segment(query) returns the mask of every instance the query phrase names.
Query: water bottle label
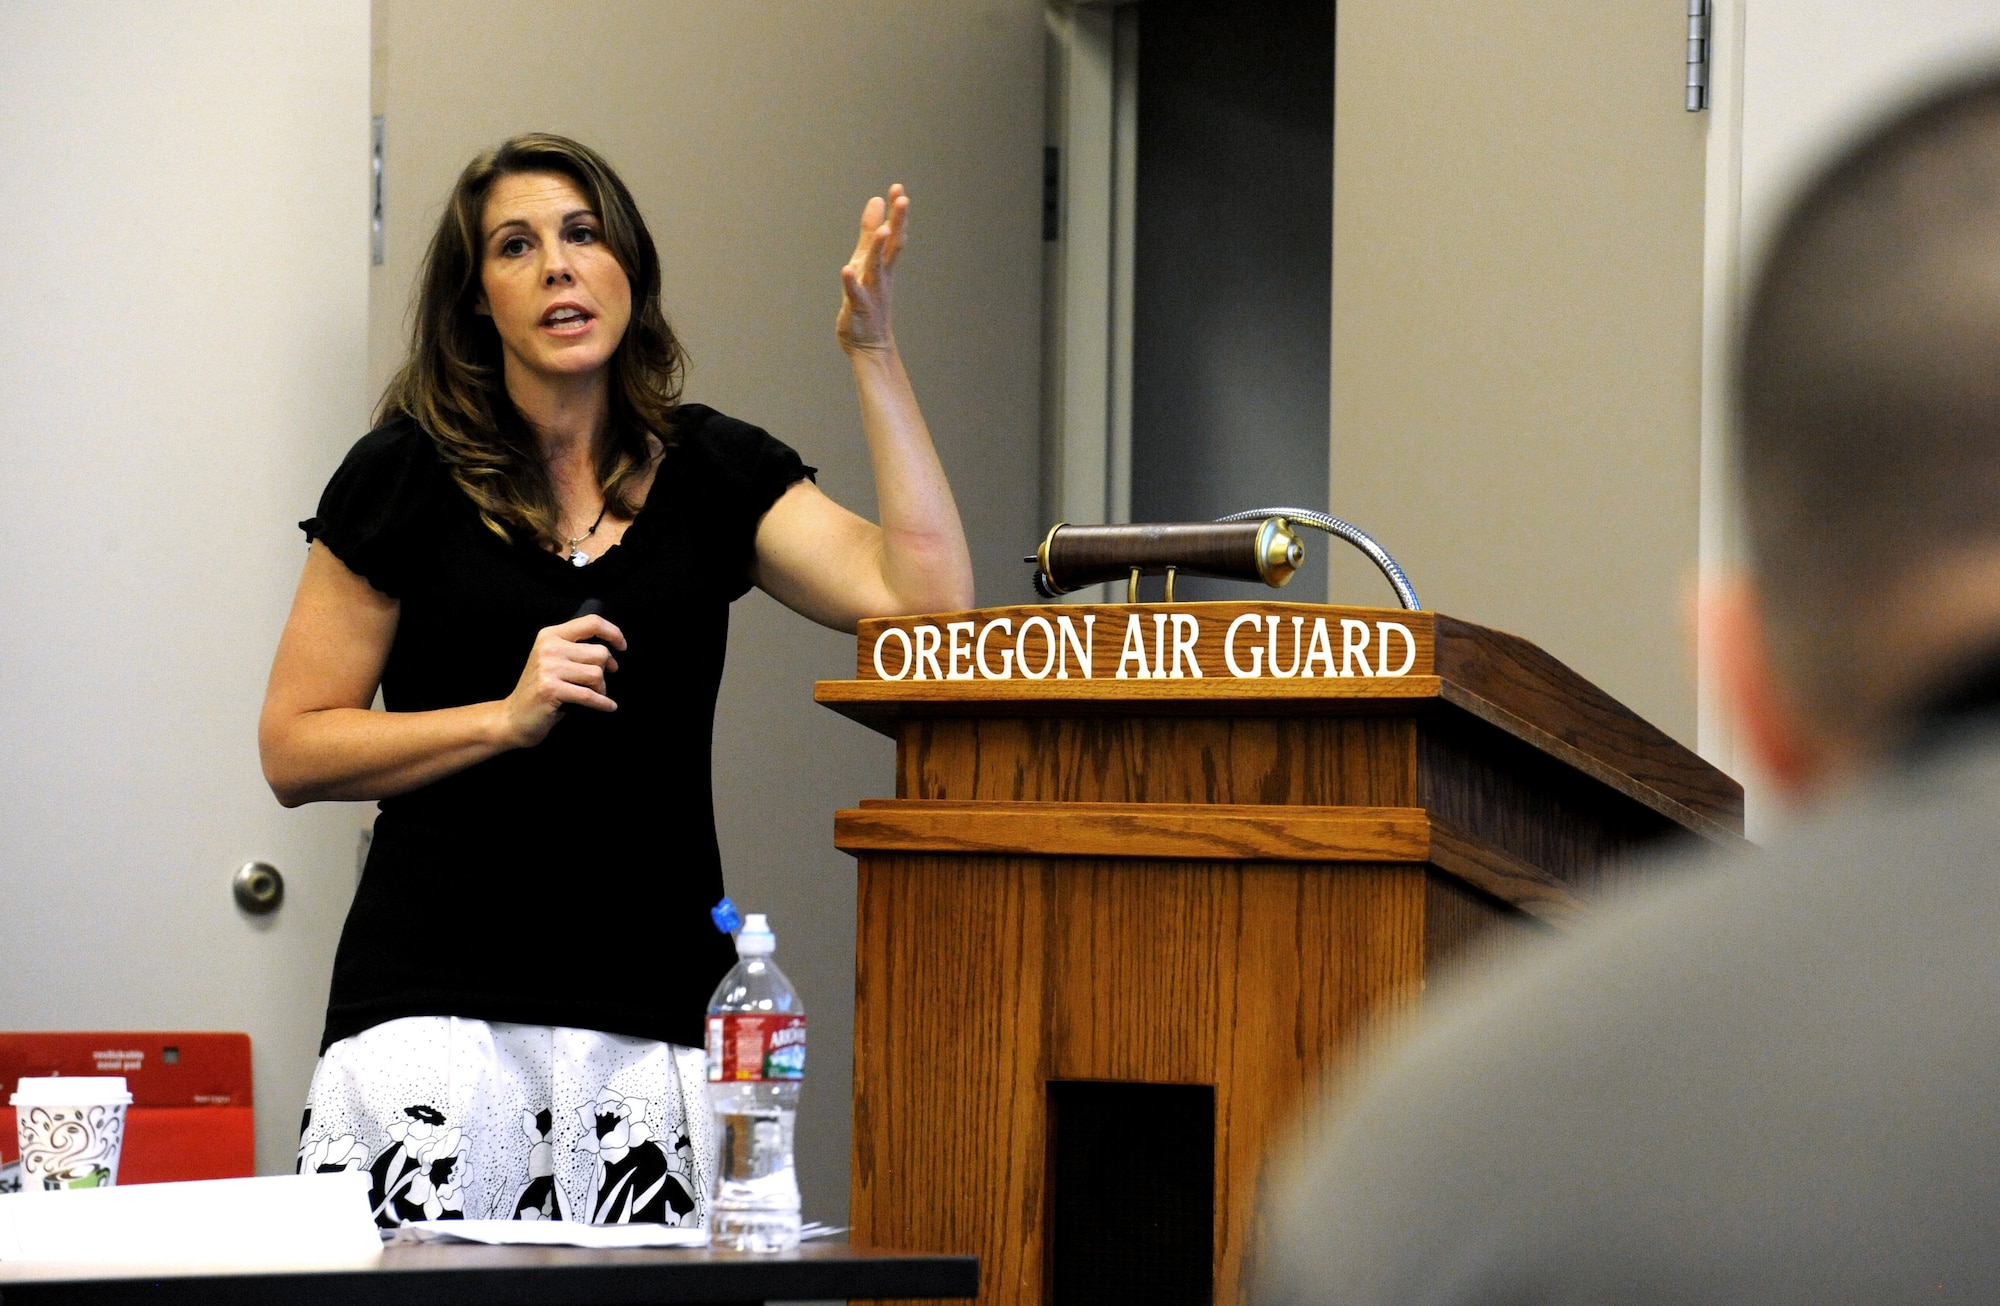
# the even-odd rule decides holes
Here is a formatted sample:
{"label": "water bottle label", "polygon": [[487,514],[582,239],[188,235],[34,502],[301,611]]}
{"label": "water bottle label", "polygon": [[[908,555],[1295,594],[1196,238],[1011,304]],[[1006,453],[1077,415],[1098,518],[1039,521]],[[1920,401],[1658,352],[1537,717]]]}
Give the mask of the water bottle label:
{"label": "water bottle label", "polygon": [[804,1016],[769,1013],[731,1013],[707,1017],[706,1050],[709,1081],[803,1080],[806,1045],[806,1021]]}

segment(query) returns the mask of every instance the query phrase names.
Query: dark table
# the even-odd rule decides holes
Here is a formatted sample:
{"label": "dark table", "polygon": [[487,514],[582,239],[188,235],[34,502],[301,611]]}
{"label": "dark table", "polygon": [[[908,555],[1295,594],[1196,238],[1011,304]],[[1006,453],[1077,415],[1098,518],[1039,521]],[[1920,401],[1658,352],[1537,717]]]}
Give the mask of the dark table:
{"label": "dark table", "polygon": [[807,1243],[794,1253],[761,1256],[703,1249],[599,1249],[432,1244],[389,1246],[378,1264],[368,1269],[287,1273],[237,1273],[182,1266],[160,1275],[127,1268],[81,1270],[17,1263],[0,1265],[0,1306],[121,1306],[124,1302],[164,1306],[247,1306],[268,1303],[303,1306],[637,1306],[654,1303],[734,1304],[783,1300],[872,1299],[963,1299],[978,1295],[979,1268],[976,1256],[897,1253],[835,1243]]}

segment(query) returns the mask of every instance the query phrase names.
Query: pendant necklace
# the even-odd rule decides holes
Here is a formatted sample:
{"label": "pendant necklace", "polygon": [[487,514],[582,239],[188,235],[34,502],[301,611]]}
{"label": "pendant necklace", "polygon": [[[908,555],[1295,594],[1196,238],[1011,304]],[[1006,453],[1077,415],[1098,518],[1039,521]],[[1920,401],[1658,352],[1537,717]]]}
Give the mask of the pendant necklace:
{"label": "pendant necklace", "polygon": [[608,506],[608,497],[589,529],[577,537],[565,537],[568,548],[567,556],[572,565],[578,568],[586,566],[592,559],[581,553],[578,547],[583,541],[592,537],[602,521]]}

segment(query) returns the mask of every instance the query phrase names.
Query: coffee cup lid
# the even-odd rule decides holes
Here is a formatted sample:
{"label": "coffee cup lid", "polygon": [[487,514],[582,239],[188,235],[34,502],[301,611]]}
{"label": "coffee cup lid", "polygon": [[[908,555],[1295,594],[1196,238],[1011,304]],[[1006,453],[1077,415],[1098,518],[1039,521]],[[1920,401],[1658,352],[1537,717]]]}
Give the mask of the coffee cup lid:
{"label": "coffee cup lid", "polygon": [[123,1076],[62,1076],[58,1077],[24,1077],[19,1080],[17,1090],[10,1098],[10,1104],[16,1106],[37,1106],[127,1105],[133,1100]]}

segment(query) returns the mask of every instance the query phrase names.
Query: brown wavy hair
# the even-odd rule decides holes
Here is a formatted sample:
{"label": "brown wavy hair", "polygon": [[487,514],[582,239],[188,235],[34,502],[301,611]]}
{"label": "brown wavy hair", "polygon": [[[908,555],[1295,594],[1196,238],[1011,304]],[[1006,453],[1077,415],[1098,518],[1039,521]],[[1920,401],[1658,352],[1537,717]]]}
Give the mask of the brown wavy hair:
{"label": "brown wavy hair", "polygon": [[648,436],[670,445],[685,372],[685,353],[660,307],[661,277],[657,248],[628,189],[603,156],[575,141],[547,133],[520,134],[475,157],[458,176],[419,273],[407,359],[386,388],[375,414],[377,424],[407,414],[428,432],[451,476],[476,506],[484,523],[506,540],[517,527],[543,543],[558,544],[558,504],[537,439],[506,393],[500,338],[492,319],[474,311],[481,292],[484,206],[495,183],[504,176],[534,173],[561,174],[577,186],[599,218],[605,243],[626,274],[631,287],[632,317],[611,361],[609,430],[595,457],[598,481],[615,515],[636,515],[635,487],[653,458]]}

